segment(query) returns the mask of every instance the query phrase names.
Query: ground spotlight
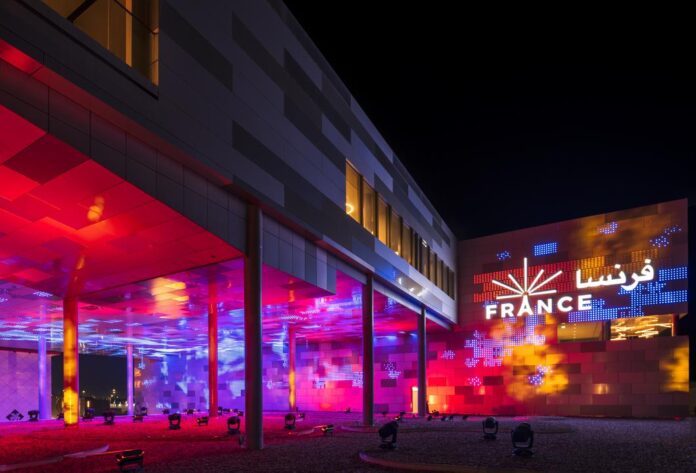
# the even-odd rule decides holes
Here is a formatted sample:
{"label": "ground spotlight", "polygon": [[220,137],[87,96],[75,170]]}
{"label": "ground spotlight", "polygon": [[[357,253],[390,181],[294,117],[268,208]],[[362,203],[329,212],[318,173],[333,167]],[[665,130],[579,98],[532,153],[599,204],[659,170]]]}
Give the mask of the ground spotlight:
{"label": "ground spotlight", "polygon": [[295,429],[296,419],[295,415],[291,413],[289,413],[285,416],[284,421],[284,428],[288,430],[293,430]]}
{"label": "ground spotlight", "polygon": [[499,425],[498,421],[493,417],[488,417],[482,422],[483,438],[486,440],[495,440],[497,436]]}
{"label": "ground spotlight", "polygon": [[198,426],[203,426],[203,425],[207,426],[208,425],[209,417],[207,416],[201,416],[196,419]]}
{"label": "ground spotlight", "polygon": [[227,419],[227,425],[228,433],[231,435],[235,435],[240,433],[240,424],[241,422],[239,417],[237,416],[232,416]]}
{"label": "ground spotlight", "polygon": [[116,454],[116,461],[120,471],[124,471],[127,469],[136,469],[140,470],[143,469],[144,454],[144,450],[140,449],[135,449],[133,450],[127,450]]}
{"label": "ground spotlight", "polygon": [[95,411],[94,408],[87,408],[84,413],[82,418],[84,422],[85,421],[90,420],[90,421],[94,419],[95,415]]}
{"label": "ground spotlight", "polygon": [[168,417],[169,425],[169,429],[172,430],[177,430],[181,428],[181,415],[178,413],[173,413],[175,414],[170,414]]}
{"label": "ground spotlight", "polygon": [[115,416],[114,412],[109,410],[110,411],[105,411],[103,414],[104,421],[104,425],[113,425],[114,423]]}
{"label": "ground spotlight", "polygon": [[396,449],[396,443],[399,424],[395,421],[391,421],[382,426],[379,430],[378,434],[381,440],[380,448],[391,450]]}
{"label": "ground spotlight", "polygon": [[33,422],[38,421],[39,413],[39,411],[37,410],[31,410],[29,411],[28,412],[29,418],[28,420]]}
{"label": "ground spotlight", "polygon": [[325,436],[332,435],[333,435],[334,429],[334,425],[332,424],[325,424],[320,427],[322,432]]}
{"label": "ground spotlight", "polygon": [[533,445],[534,437],[534,433],[529,423],[521,423],[511,431],[511,435],[513,447],[513,453],[519,456],[528,457],[533,455],[533,451],[531,449]]}

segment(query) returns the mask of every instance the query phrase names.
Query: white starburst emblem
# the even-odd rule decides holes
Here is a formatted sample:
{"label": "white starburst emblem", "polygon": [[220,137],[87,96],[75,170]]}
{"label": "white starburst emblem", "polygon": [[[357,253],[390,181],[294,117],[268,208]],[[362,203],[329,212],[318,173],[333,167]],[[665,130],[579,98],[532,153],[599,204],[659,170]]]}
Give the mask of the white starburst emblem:
{"label": "white starburst emblem", "polygon": [[513,293],[514,294],[508,294],[496,296],[496,300],[503,300],[521,298],[522,300],[521,307],[530,307],[529,302],[529,296],[537,296],[557,293],[557,289],[552,289],[540,290],[547,284],[562,274],[561,269],[544,280],[540,281],[544,273],[544,268],[537,273],[532,282],[528,284],[529,277],[528,272],[528,259],[524,258],[524,265],[523,284],[520,284],[510,272],[507,277],[512,281],[514,287],[496,280],[491,280],[492,283]]}

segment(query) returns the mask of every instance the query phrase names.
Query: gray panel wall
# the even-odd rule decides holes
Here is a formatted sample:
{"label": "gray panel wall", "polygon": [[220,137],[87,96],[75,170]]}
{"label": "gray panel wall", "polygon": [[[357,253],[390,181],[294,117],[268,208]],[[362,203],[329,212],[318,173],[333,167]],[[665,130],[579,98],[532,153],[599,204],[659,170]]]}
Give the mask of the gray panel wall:
{"label": "gray panel wall", "polygon": [[[160,0],[159,85],[154,87],[37,0],[13,0],[0,3],[0,36],[182,152],[165,153],[155,145],[125,138],[126,147],[86,145],[97,138],[79,110],[80,106],[55,97],[60,106],[75,110],[74,119],[54,116],[47,109],[23,107],[20,112],[72,144],[89,149],[93,158],[237,246],[244,232],[232,229],[241,223],[240,203],[231,193],[248,194],[293,223],[362,264],[375,270],[381,277],[416,294],[439,313],[454,319],[454,301],[384,246],[345,214],[345,159],[349,159],[416,232],[429,243],[448,266],[455,269],[455,237],[312,42],[281,1]],[[319,256],[313,242],[307,242],[312,249],[305,254],[311,268]],[[295,275],[317,281],[314,270]],[[6,104],[18,94],[4,94]],[[106,129],[117,127],[104,120]],[[280,257],[273,265],[281,267]]]}

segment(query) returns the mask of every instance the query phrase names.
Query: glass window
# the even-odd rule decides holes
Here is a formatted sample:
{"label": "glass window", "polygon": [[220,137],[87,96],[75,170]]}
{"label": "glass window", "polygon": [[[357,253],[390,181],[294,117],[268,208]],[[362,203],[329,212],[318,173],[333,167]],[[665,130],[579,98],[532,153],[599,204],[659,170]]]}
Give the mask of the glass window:
{"label": "glass window", "polygon": [[422,241],[421,249],[422,251],[422,255],[421,264],[419,270],[427,279],[429,276],[429,249],[424,241]]}
{"label": "glass window", "polygon": [[390,219],[390,233],[389,237],[390,241],[390,248],[396,252],[399,256],[401,253],[401,218],[392,208]]}
{"label": "glass window", "polygon": [[361,218],[360,193],[360,183],[361,181],[360,176],[356,170],[346,161],[346,213],[359,223],[361,223],[360,216]]}
{"label": "glass window", "polygon": [[378,199],[378,220],[377,224],[378,232],[378,237],[380,241],[386,245],[388,245],[388,237],[389,225],[388,221],[389,213],[389,209],[387,204],[381,196]]}
{"label": "glass window", "polygon": [[437,261],[438,259],[436,254],[432,251],[431,250],[430,258],[430,262],[429,277],[431,282],[436,283]]}
{"label": "glass window", "polygon": [[364,228],[374,235],[376,231],[376,214],[375,199],[376,195],[374,190],[363,178],[362,185],[362,200],[363,216],[362,214]]}
{"label": "glass window", "polygon": [[654,315],[630,318],[615,319],[611,321],[611,340],[622,340],[640,338],[650,338],[662,336],[671,336],[673,332],[673,325],[674,321],[673,316],[669,315]]}
{"label": "glass window", "polygon": [[413,264],[412,233],[411,228],[405,223],[403,223],[402,230],[402,256],[409,264]]}
{"label": "glass window", "polygon": [[604,339],[604,328],[605,322],[601,321],[597,322],[567,323],[560,323],[557,328],[558,342],[573,342],[596,341],[600,341]]}
{"label": "glass window", "polygon": [[158,84],[158,0],[99,0],[93,1],[71,0],[44,0],[42,1],[127,64],[137,70],[155,84]]}

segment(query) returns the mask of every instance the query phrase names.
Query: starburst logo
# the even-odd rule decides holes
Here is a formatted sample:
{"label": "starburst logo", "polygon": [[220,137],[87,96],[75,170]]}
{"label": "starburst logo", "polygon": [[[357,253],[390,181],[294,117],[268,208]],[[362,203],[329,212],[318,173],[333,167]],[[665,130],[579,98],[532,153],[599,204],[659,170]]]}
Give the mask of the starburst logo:
{"label": "starburst logo", "polygon": [[[564,272],[560,270],[549,276],[544,278],[545,270],[541,269],[534,277],[530,285],[529,281],[530,277],[527,258],[523,259],[523,279],[520,283],[510,272],[507,276],[513,285],[510,285],[494,279],[490,280],[492,283],[510,292],[512,294],[504,294],[496,296],[496,300],[502,300],[521,299],[519,309],[515,314],[513,303],[501,303],[501,317],[511,317],[546,313],[553,311],[554,301],[550,298],[536,300],[536,311],[531,308],[530,297],[556,294],[557,290],[546,287],[549,283],[559,277]],[[566,303],[573,301],[571,297],[565,296],[557,300],[557,308],[562,312],[569,312],[573,308]],[[578,310],[589,310],[589,295],[580,295],[578,299]],[[496,313],[498,308],[497,304],[490,304],[485,306],[486,310],[486,320]]]}
{"label": "starburst logo", "polygon": [[528,285],[528,259],[524,257],[523,264],[523,286],[518,282],[511,273],[508,273],[508,277],[516,287],[515,288],[496,280],[491,280],[492,283],[512,292],[512,295],[501,295],[496,297],[497,300],[521,298],[528,301],[528,296],[536,296],[548,294],[553,294],[558,293],[556,289],[540,291],[541,288],[562,274],[560,270],[541,282],[538,282],[544,273],[544,268],[539,271],[530,285]]}

